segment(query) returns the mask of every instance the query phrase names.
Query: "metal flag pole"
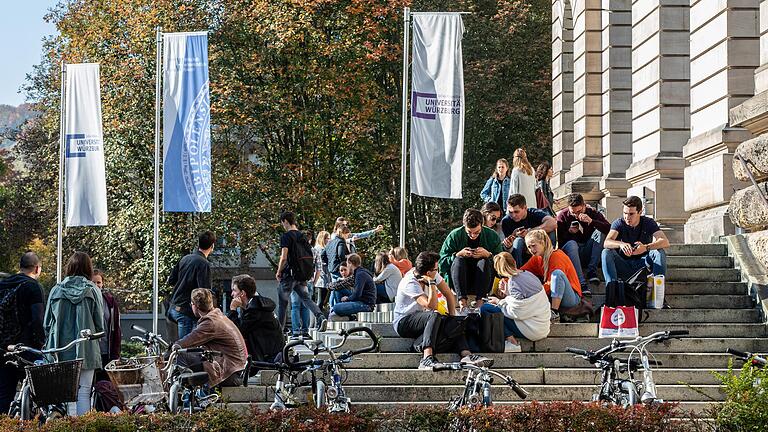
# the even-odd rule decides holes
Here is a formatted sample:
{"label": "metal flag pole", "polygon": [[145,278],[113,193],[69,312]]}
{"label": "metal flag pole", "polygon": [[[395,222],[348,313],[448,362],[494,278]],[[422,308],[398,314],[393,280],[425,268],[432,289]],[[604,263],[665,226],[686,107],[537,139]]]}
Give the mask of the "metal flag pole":
{"label": "metal flag pole", "polygon": [[161,63],[162,59],[162,29],[158,26],[156,29],[156,77],[155,118],[155,138],[154,142],[155,146],[154,187],[154,213],[153,217],[154,221],[153,254],[153,268],[152,281],[153,285],[152,302],[153,311],[152,324],[153,333],[158,334],[159,292],[159,186],[160,182],[159,178],[160,174],[159,162],[160,158],[160,138],[161,80],[162,67]]}
{"label": "metal flag pole", "polygon": [[409,48],[408,44],[409,40],[410,20],[410,8],[404,7],[404,26],[403,49],[403,65],[402,88],[402,93],[401,156],[401,184],[400,223],[400,228],[399,243],[400,247],[405,247],[406,213],[406,189],[407,141],[407,135],[408,119],[407,114],[408,110],[407,106],[408,100],[408,64]]}
{"label": "metal flag pole", "polygon": [[60,125],[59,160],[58,193],[58,211],[57,234],[56,276],[57,283],[61,282],[62,278],[62,262],[63,240],[63,215],[64,205],[63,201],[65,160],[65,90],[66,64],[62,59],[61,68],[60,105]]}

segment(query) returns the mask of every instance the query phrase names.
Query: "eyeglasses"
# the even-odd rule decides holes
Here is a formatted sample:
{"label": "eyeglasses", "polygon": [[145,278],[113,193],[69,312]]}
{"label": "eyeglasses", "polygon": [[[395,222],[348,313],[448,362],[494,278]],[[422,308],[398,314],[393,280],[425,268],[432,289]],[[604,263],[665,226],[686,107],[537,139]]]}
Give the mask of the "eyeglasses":
{"label": "eyeglasses", "polygon": [[488,216],[488,218],[490,221],[494,221],[494,222],[498,220],[500,218],[494,215],[490,215],[492,216]]}

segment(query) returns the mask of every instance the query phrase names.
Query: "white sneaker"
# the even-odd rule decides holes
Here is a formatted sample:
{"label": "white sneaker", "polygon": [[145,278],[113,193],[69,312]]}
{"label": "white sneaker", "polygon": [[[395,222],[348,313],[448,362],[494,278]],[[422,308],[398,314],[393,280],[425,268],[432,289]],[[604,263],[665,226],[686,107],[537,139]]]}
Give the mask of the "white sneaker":
{"label": "white sneaker", "polygon": [[480,367],[486,367],[490,368],[493,364],[495,360],[479,355],[475,354],[471,354],[464,357],[460,360],[460,363],[465,364],[469,364],[474,365]]}
{"label": "white sneaker", "polygon": [[507,353],[517,353],[522,352],[521,345],[515,344],[508,340],[506,340],[505,343],[504,352]]}

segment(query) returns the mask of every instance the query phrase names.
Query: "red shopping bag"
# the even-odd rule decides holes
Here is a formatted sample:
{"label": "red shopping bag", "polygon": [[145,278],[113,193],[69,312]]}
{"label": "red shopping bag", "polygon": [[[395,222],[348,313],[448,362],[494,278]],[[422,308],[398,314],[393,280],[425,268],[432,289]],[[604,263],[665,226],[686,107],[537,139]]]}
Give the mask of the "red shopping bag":
{"label": "red shopping bag", "polygon": [[632,306],[615,306],[617,307],[602,306],[601,313],[601,318],[599,328],[599,338],[611,338],[634,337],[639,336],[638,323],[638,316],[637,309]]}

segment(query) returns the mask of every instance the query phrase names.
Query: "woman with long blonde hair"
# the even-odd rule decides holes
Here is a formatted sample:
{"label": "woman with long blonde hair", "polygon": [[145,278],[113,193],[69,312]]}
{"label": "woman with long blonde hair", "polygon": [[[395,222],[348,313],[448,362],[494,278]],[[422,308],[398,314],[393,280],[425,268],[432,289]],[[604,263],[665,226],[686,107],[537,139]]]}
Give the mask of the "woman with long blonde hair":
{"label": "woman with long blonde hair", "polygon": [[536,180],[534,176],[534,170],[527,157],[526,151],[522,148],[519,148],[514,151],[513,157],[509,195],[520,194],[524,196],[529,207],[534,207],[536,204],[536,196],[535,192],[536,186]]}
{"label": "woman with long blonde hair", "polygon": [[551,298],[552,320],[559,320],[559,311],[568,310],[568,315],[577,315],[591,314],[591,307],[573,309],[581,304],[582,291],[576,271],[571,261],[563,251],[554,249],[549,235],[543,230],[537,229],[529,232],[524,239],[532,257],[521,269],[529,271],[537,276],[543,281],[544,288]]}
{"label": "woman with long blonde hair", "polygon": [[481,313],[503,312],[504,316],[505,338],[505,352],[520,352],[521,348],[516,336],[533,341],[541,340],[548,336],[550,329],[550,318],[549,301],[538,278],[530,272],[517,269],[513,256],[507,252],[502,252],[493,257],[494,267],[501,280],[497,288],[492,291],[492,295],[481,308]]}
{"label": "woman with long blonde hair", "polygon": [[331,279],[327,264],[322,259],[322,254],[325,247],[330,240],[330,232],[322,230],[317,233],[315,244],[313,247],[313,253],[315,260],[315,266],[317,271],[319,268],[320,274],[313,287],[318,288],[318,295],[317,304],[322,310],[328,302],[329,292],[326,287],[330,283]]}

